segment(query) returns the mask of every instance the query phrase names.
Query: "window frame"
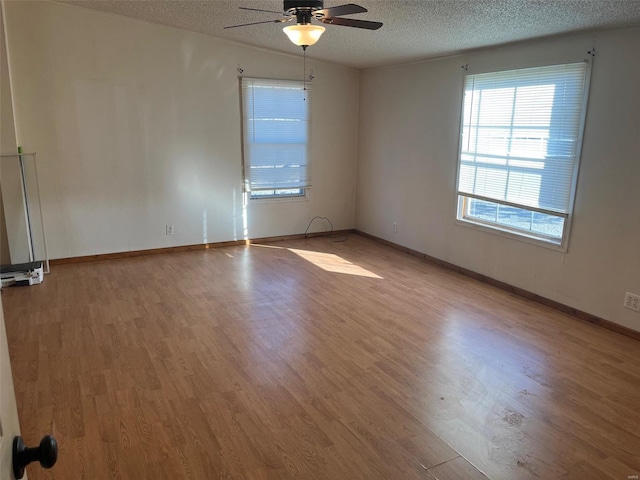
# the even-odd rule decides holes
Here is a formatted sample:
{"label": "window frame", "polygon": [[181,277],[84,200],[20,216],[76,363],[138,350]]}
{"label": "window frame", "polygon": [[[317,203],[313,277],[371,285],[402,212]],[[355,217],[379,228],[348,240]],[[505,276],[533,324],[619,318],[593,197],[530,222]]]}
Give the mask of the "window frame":
{"label": "window frame", "polygon": [[[578,181],[590,91],[590,83],[593,64],[591,58],[536,64],[492,68],[481,70],[464,72],[462,84],[462,100],[460,108],[459,139],[455,185],[456,209],[456,224],[472,228],[481,231],[529,243],[564,252],[568,250],[569,241]],[[582,95],[580,121],[576,143],[575,156],[569,196],[569,204],[567,212],[555,212],[541,208],[531,207],[507,201],[486,198],[478,195],[460,193],[460,182],[461,158],[463,151],[465,111],[466,78],[471,75],[505,72],[530,68],[546,67],[575,64],[573,63],[585,63],[584,89]],[[515,207],[520,209],[543,213],[564,218],[563,232],[560,238],[549,236],[533,231],[521,229],[497,222],[493,222],[469,215],[467,205],[474,199],[484,200],[499,206]]]}
{"label": "window frame", "polygon": [[[308,190],[311,186],[311,118],[312,114],[311,91],[311,83],[297,80],[256,77],[245,77],[239,76],[239,83],[240,98],[242,173],[243,190],[245,198],[251,201],[258,201],[266,203],[270,201],[299,201],[308,199]],[[251,166],[251,161],[246,150],[247,143],[245,130],[248,119],[245,115],[244,80],[278,84],[299,86],[303,93],[304,100],[307,104],[306,111],[306,141],[304,145],[306,153],[305,176],[307,180],[304,186],[298,186],[279,188],[269,188],[251,189],[251,178],[247,171]],[[258,192],[267,192],[274,191],[269,194],[261,194]],[[294,190],[297,192],[287,193]]]}
{"label": "window frame", "polygon": [[[277,189],[257,190],[253,190],[247,189],[247,192],[249,200],[257,200],[292,199],[303,199],[307,198],[307,188],[301,188],[299,189]],[[288,190],[297,190],[297,193],[282,193]],[[273,193],[265,194],[257,193],[260,192],[266,192],[269,191],[273,191]]]}

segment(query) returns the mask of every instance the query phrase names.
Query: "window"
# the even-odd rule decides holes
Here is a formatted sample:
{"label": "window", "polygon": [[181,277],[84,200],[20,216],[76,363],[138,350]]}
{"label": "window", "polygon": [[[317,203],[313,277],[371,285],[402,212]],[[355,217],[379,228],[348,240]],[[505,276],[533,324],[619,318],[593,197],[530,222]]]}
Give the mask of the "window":
{"label": "window", "polygon": [[309,154],[309,130],[310,90],[302,82],[248,78],[242,78],[243,164],[245,190],[249,192],[252,199],[304,196],[306,188],[310,187],[308,162]]}
{"label": "window", "polygon": [[470,75],[466,77],[462,117],[461,140],[458,171],[458,219],[487,227],[562,246],[566,244],[576,182],[587,92],[588,63],[575,63]]}

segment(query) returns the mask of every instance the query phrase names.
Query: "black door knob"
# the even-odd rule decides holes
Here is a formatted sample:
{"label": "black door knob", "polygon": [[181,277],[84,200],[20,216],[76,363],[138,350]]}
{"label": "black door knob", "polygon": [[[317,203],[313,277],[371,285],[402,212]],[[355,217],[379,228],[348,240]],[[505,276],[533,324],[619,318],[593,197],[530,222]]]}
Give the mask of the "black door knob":
{"label": "black door knob", "polygon": [[25,468],[29,463],[38,460],[43,468],[48,469],[52,467],[56,462],[58,453],[58,447],[55,438],[50,435],[43,437],[38,447],[32,448],[27,448],[21,436],[14,437],[12,458],[13,468],[13,472],[16,479],[23,479]]}

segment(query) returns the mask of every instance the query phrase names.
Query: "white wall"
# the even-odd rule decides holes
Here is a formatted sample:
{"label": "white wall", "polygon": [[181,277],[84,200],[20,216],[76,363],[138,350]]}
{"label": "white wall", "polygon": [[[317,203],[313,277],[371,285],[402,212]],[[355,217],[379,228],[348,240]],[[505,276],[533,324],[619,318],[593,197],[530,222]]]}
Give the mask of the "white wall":
{"label": "white wall", "polygon": [[[588,35],[541,41],[415,64],[361,71],[360,96],[360,115],[356,228],[369,233],[631,328],[640,331],[640,314],[622,308],[625,291],[640,294],[640,64],[640,29],[628,29]],[[564,253],[456,224],[456,174],[463,78],[462,65],[468,64],[470,70],[498,69],[583,59],[594,45],[597,52],[592,72],[590,94],[574,215],[568,252]],[[398,223],[398,233],[391,231],[394,220]]]}
{"label": "white wall", "polygon": [[[6,1],[5,8],[18,144],[38,154],[42,201],[50,253],[55,258],[243,239],[239,82],[237,68],[241,66],[246,76],[273,78],[302,79],[303,58],[272,53],[199,34],[81,8],[50,3]],[[343,67],[309,60],[306,67],[314,72],[313,92],[314,96],[312,151],[313,185],[308,200],[265,203],[251,202],[247,210],[248,238],[302,233],[313,215],[329,216],[336,229],[354,228],[358,95],[358,71]],[[175,236],[165,236],[165,224],[175,224]],[[315,223],[315,230],[326,226]]]}
{"label": "white wall", "polygon": [[[0,163],[0,261],[4,264],[16,264],[30,261],[29,240],[23,198],[19,157],[1,157]],[[7,48],[5,39],[4,16],[3,8],[0,8],[0,154],[17,154],[16,133],[14,123],[9,72],[7,57]]]}

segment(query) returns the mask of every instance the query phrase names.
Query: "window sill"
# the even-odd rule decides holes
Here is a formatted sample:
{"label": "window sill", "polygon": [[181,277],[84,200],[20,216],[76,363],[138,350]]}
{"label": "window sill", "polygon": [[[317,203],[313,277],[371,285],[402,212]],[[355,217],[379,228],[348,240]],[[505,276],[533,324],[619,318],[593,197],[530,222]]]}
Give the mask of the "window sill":
{"label": "window sill", "polygon": [[303,195],[305,196],[281,197],[249,198],[248,205],[257,205],[279,203],[287,203],[308,202],[309,200],[308,195]]}
{"label": "window sill", "polygon": [[517,233],[497,226],[491,226],[470,220],[457,218],[455,222],[458,225],[495,235],[535,245],[549,249],[565,253],[567,252],[567,241],[565,240],[560,243],[521,233]]}

